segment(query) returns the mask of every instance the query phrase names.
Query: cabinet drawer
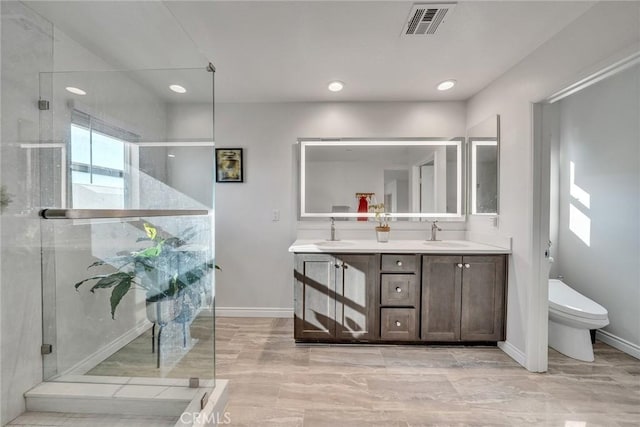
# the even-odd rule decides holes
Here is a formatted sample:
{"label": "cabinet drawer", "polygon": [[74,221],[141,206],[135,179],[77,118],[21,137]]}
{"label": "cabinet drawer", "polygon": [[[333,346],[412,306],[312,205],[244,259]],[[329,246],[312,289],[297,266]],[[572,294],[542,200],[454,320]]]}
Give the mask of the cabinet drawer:
{"label": "cabinet drawer", "polygon": [[417,257],[414,255],[386,254],[388,255],[382,255],[381,260],[381,268],[383,271],[396,272],[408,272],[412,273],[416,271],[417,263]]}
{"label": "cabinet drawer", "polygon": [[382,274],[381,279],[381,304],[387,306],[407,306],[416,307],[418,300],[416,291],[417,289],[417,277],[412,274]]}
{"label": "cabinet drawer", "polygon": [[408,341],[417,339],[416,316],[416,309],[410,308],[381,308],[381,340]]}

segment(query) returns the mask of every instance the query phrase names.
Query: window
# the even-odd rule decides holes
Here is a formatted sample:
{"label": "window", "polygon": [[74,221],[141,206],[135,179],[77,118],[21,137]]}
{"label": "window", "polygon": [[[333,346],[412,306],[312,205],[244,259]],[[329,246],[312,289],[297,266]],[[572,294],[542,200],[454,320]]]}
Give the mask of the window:
{"label": "window", "polygon": [[70,166],[72,207],[77,208],[122,208],[126,207],[128,164],[128,151],[126,142],[138,140],[138,136],[108,124],[87,114],[74,110],[72,114],[70,146],[71,158]]}

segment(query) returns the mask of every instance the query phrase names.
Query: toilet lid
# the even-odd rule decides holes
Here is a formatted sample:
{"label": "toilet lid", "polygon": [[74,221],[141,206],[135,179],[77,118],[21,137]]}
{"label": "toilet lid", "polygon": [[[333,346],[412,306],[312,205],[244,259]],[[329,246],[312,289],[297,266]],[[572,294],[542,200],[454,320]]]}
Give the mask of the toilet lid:
{"label": "toilet lid", "polygon": [[582,318],[603,320],[608,318],[608,313],[606,309],[597,303],[576,291],[568,286],[560,280],[553,279],[549,281],[549,307],[558,311]]}

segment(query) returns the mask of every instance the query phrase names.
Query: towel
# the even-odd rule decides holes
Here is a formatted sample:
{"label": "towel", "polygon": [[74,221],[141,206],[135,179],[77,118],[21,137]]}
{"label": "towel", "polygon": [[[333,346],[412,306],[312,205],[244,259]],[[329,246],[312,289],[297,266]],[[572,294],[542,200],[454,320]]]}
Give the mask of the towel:
{"label": "towel", "polygon": [[[365,196],[360,196],[358,208],[357,212],[360,213],[368,213],[368,204],[367,197]],[[365,216],[360,216],[356,219],[359,221],[366,221],[369,219]]]}

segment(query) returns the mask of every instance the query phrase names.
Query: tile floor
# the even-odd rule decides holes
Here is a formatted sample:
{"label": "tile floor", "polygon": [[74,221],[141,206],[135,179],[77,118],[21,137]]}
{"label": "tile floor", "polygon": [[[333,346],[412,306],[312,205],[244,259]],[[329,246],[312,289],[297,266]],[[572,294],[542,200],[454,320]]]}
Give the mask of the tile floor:
{"label": "tile floor", "polygon": [[[596,343],[596,362],[583,363],[565,357],[554,351],[549,350],[549,372],[544,374],[529,373],[498,349],[490,347],[356,346],[322,345],[296,345],[292,338],[293,321],[288,319],[218,318],[216,334],[216,377],[230,380],[230,398],[226,416],[234,426],[332,426],[550,426],[573,427],[600,426],[640,426],[640,361],[601,343]],[[79,415],[55,414],[57,422],[48,424],[41,414],[26,414],[14,421],[12,425],[132,426],[141,421],[99,418],[78,419]],[[146,426],[164,426],[168,420],[150,419],[141,423]]]}
{"label": "tile floor", "polygon": [[640,361],[601,343],[596,344],[596,362],[581,363],[550,350],[548,374],[536,374],[527,372],[499,349],[490,347],[369,346],[295,345],[292,338],[293,321],[285,319],[249,319],[227,318],[217,320],[217,377],[230,379],[230,399],[227,411],[233,425],[256,426],[516,426],[531,425],[573,427],[596,426],[640,426]]}

